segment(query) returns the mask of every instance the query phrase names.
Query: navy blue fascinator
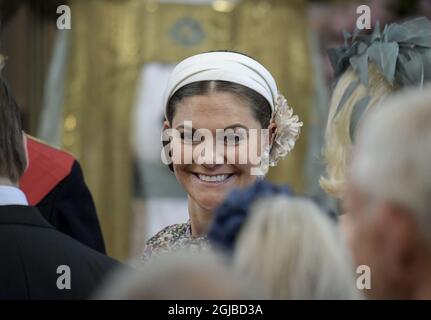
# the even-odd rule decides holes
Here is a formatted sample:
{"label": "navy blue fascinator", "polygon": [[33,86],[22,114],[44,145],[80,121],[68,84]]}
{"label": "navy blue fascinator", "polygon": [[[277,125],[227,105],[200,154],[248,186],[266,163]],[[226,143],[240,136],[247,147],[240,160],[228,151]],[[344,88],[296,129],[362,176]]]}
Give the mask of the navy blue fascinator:
{"label": "navy blue fascinator", "polygon": [[235,190],[228,196],[220,207],[215,211],[213,224],[209,232],[208,237],[212,244],[222,249],[229,251],[233,250],[237,236],[240,230],[247,218],[251,205],[257,200],[266,197],[281,195],[291,196],[294,194],[288,186],[276,186],[264,180],[260,180],[249,188],[242,190]]}

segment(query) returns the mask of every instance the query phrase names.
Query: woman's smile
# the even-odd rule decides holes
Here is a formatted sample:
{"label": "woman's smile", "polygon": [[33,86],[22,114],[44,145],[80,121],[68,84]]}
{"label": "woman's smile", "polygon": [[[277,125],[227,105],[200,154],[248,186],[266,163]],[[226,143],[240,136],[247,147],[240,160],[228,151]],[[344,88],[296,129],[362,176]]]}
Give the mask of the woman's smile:
{"label": "woman's smile", "polygon": [[191,172],[191,173],[196,180],[198,180],[197,182],[205,185],[212,186],[218,186],[223,185],[231,181],[232,179],[235,175],[235,173],[204,173],[206,174],[195,172]]}

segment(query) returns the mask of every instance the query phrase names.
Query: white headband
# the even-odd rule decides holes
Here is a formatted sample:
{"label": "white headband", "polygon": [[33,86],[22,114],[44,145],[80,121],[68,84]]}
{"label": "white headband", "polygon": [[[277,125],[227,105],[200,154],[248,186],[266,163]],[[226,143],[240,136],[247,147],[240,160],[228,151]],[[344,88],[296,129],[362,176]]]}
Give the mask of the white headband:
{"label": "white headband", "polygon": [[263,96],[269,103],[273,113],[274,111],[278,95],[277,87],[274,79],[268,70],[256,61],[242,54],[231,52],[210,52],[192,56],[179,63],[174,69],[169,78],[167,87],[164,96],[164,103],[165,117],[168,102],[175,92],[181,88],[191,83],[202,81],[218,80],[227,81],[239,84],[254,90]]}

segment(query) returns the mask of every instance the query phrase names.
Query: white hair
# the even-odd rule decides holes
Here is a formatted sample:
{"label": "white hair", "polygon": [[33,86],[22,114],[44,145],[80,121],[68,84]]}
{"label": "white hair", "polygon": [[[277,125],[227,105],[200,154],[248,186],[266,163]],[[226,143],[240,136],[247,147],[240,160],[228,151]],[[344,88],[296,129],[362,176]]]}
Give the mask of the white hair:
{"label": "white hair", "polygon": [[423,90],[415,89],[408,90],[394,96],[385,102],[381,107],[372,112],[367,120],[362,123],[358,133],[358,142],[354,152],[353,159],[350,170],[351,181],[363,191],[374,198],[404,206],[414,214],[420,226],[425,228],[424,231],[431,236],[431,86]]}
{"label": "white hair", "polygon": [[356,287],[351,260],[339,231],[329,218],[311,201],[306,199],[277,196],[259,201],[253,207],[250,213],[250,217],[240,234],[235,250],[233,265],[236,272],[248,277],[253,277],[260,281],[262,286],[273,299],[355,299],[361,297]]}

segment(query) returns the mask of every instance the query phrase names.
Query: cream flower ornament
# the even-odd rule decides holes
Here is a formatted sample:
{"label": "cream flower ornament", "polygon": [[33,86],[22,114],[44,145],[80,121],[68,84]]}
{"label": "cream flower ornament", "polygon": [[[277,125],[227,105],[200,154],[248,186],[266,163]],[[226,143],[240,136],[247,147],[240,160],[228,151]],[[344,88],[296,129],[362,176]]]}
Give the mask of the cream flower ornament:
{"label": "cream flower ornament", "polygon": [[277,126],[275,133],[275,137],[270,150],[269,157],[269,166],[276,166],[279,160],[283,158],[292,151],[299,136],[301,127],[303,126],[303,122],[300,122],[298,115],[293,115],[293,109],[288,105],[287,101],[283,95],[279,94],[276,101],[275,112],[273,116],[273,121]]}

